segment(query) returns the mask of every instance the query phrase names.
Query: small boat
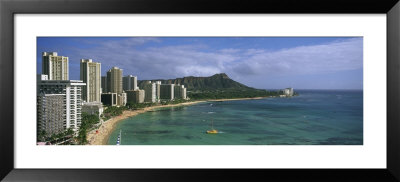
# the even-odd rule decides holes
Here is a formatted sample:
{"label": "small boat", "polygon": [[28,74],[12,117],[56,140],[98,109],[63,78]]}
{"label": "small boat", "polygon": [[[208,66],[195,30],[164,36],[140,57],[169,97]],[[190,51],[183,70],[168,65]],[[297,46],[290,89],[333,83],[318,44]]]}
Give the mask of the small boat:
{"label": "small boat", "polygon": [[119,135],[120,136],[118,136],[116,145],[120,145],[121,143],[121,129]]}
{"label": "small boat", "polygon": [[218,130],[214,129],[213,126],[213,120],[211,120],[211,130],[207,130],[206,133],[209,134],[217,134],[218,132]]}

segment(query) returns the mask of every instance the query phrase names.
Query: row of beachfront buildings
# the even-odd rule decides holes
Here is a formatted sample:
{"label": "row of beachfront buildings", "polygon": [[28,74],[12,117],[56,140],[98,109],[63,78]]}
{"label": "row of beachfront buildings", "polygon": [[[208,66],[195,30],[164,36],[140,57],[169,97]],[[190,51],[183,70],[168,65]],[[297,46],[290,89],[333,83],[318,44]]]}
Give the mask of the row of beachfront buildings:
{"label": "row of beachfront buildings", "polygon": [[137,77],[130,75],[122,77],[123,71],[117,67],[113,67],[107,72],[107,76],[101,77],[101,102],[106,105],[115,106],[123,106],[127,103],[154,103],[162,101],[178,99],[187,99],[186,93],[187,93],[186,89],[184,85],[176,84],[162,84],[161,81],[145,81],[141,90],[138,86]]}
{"label": "row of beachfront buildings", "polygon": [[103,111],[103,105],[110,106],[124,106],[128,103],[140,103],[149,102],[153,103],[165,100],[186,99],[186,89],[184,85],[174,84],[163,84],[159,81],[152,82],[147,80],[142,89],[137,86],[137,77],[130,75],[123,77],[123,70],[117,67],[113,67],[108,71],[106,76],[101,76],[101,63],[92,61],[92,59],[80,59],[80,80],[69,80],[69,61],[67,56],[60,56],[55,52],[42,52],[42,74],[37,75],[37,125],[38,133],[44,131],[48,135],[57,134],[65,131],[70,128],[77,134],[81,123],[81,116],[82,112],[101,115]]}

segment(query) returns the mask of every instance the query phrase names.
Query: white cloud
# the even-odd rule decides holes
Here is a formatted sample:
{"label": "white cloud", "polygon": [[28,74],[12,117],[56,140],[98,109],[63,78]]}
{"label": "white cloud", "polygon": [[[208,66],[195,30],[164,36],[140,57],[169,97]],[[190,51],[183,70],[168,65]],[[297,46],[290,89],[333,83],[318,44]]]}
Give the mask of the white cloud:
{"label": "white cloud", "polygon": [[358,69],[362,67],[363,61],[363,55],[362,38],[356,38],[354,39],[350,39],[339,42],[334,42],[322,45],[304,46],[270,52],[259,50],[246,50],[244,54],[249,56],[236,65],[232,65],[231,69],[238,74],[249,74],[256,75],[261,74],[265,75],[278,74],[288,74],[292,75],[305,74],[315,74]]}
{"label": "white cloud", "polygon": [[304,46],[274,51],[259,49],[233,49],[229,48],[216,50],[210,50],[210,48],[203,45],[188,45],[172,46],[156,47],[158,46],[137,49],[137,47],[148,42],[160,42],[161,40],[154,38],[134,38],[121,41],[116,41],[98,42],[94,48],[82,50],[76,49],[75,51],[77,55],[83,58],[90,58],[102,63],[103,72],[113,66],[117,66],[124,69],[124,75],[131,74],[138,75],[140,79],[173,78],[187,76],[209,76],[216,73],[225,72],[233,77],[251,75],[267,75],[288,74],[292,75],[311,74],[315,74],[357,69],[362,68],[362,38],[348,39],[321,45]]}

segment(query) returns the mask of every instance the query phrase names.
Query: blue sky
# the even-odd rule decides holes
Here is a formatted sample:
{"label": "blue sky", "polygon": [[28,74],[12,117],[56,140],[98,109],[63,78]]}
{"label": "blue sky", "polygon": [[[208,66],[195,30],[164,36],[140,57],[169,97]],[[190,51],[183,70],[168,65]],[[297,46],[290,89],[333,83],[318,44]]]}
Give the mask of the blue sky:
{"label": "blue sky", "polygon": [[291,87],[298,89],[363,89],[363,39],[359,37],[37,37],[37,74],[41,73],[41,52],[56,52],[60,55],[69,57],[70,79],[79,79],[79,59],[91,59],[102,64],[102,75],[105,75],[107,70],[114,66],[122,68],[124,75],[137,75],[139,80],[150,79],[167,79],[188,76],[210,76],[217,73],[225,73],[232,79],[252,87],[266,89],[277,89]]}

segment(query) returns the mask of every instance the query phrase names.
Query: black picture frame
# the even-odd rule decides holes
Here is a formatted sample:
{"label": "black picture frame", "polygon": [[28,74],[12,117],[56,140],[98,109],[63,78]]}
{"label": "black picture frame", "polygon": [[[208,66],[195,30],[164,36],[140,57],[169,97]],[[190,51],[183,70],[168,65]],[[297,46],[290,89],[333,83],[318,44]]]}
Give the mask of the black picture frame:
{"label": "black picture frame", "polygon": [[[131,1],[125,0],[79,0],[0,0],[0,90],[0,179],[7,181],[222,181],[238,180],[245,181],[389,181],[400,181],[400,126],[399,122],[400,116],[399,108],[400,80],[400,32],[400,3],[396,0],[379,1],[375,0],[305,0],[301,1],[285,0],[268,0],[264,1],[250,0],[245,1],[235,0],[222,0],[218,1],[206,0],[145,0],[135,0]],[[241,14],[252,13],[315,13],[317,17],[319,13],[379,13],[387,15],[387,98],[382,98],[387,100],[387,169],[381,169],[56,169],[14,169],[14,162],[14,46],[14,14],[20,14],[44,13],[84,13],[178,13],[237,13]]]}

